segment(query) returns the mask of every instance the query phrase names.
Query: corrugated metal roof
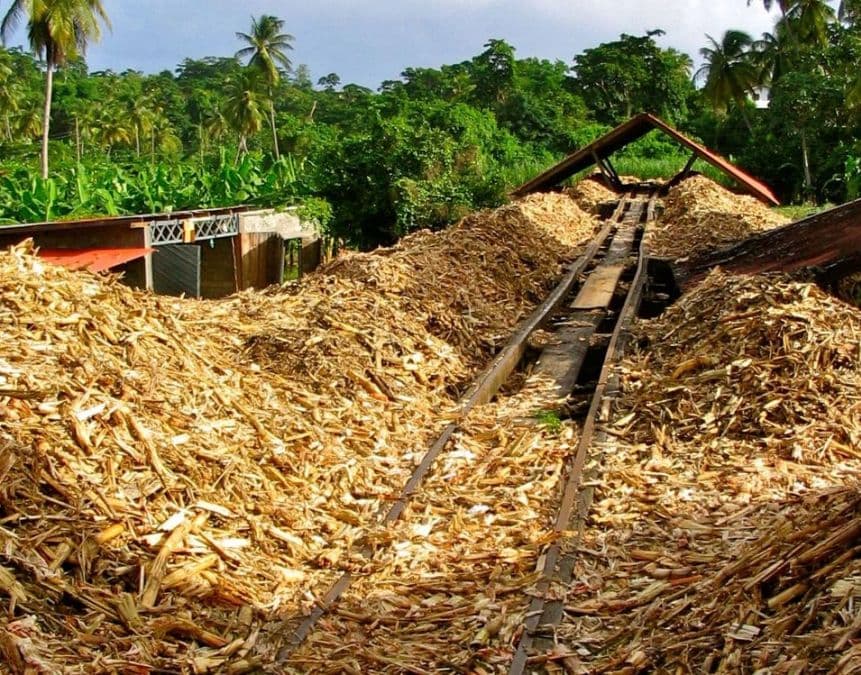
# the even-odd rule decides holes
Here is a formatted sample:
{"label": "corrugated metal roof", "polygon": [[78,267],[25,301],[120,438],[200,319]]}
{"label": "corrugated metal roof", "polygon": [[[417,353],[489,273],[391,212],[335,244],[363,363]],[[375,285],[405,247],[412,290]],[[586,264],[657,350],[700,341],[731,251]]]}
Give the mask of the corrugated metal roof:
{"label": "corrugated metal roof", "polygon": [[558,164],[517,188],[512,193],[516,198],[530,193],[549,189],[566,179],[596,163],[596,157],[603,159],[656,129],[662,131],[734,180],[739,186],[762,201],[777,205],[781,203],[767,186],[743,171],[718,154],[689,138],[656,116],[646,113],[641,113],[590,144],[570,155]]}
{"label": "corrugated metal roof", "polygon": [[142,257],[152,252],[152,248],[85,248],[81,249],[42,249],[38,250],[38,256],[48,262],[66,267],[70,269],[87,269],[94,272],[105,271],[122,264]]}

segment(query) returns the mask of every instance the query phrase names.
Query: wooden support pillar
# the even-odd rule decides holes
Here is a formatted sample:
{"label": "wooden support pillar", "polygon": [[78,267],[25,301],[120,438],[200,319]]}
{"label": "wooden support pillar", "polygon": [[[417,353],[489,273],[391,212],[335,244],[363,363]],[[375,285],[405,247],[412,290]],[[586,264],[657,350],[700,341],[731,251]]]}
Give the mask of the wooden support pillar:
{"label": "wooden support pillar", "polygon": [[687,177],[690,173],[694,165],[698,158],[697,152],[692,154],[682,171],[681,171],[680,175],[683,178]]}
{"label": "wooden support pillar", "polygon": [[697,153],[693,153],[683,169],[668,182],[664,186],[661,191],[664,195],[671,188],[679,184],[689,176],[695,163],[699,157]]}
{"label": "wooden support pillar", "polygon": [[243,266],[243,250],[244,238],[241,233],[231,238],[233,258],[233,271],[235,291],[245,290],[246,286],[245,277]]}
{"label": "wooden support pillar", "polygon": [[612,178],[613,186],[620,192],[624,189],[624,185],[618,173],[610,161],[609,157],[606,157],[603,159],[606,169]]}
{"label": "wooden support pillar", "polygon": [[602,158],[593,149],[592,156],[599,169],[611,187],[621,192],[624,187],[620,178],[614,167],[606,157]]}
{"label": "wooden support pillar", "polygon": [[[151,252],[144,256],[144,275],[145,289],[153,292],[154,288],[153,262],[152,257],[155,254]],[[143,229],[144,233],[144,248],[152,248],[152,239],[151,230],[149,224],[146,224]]]}

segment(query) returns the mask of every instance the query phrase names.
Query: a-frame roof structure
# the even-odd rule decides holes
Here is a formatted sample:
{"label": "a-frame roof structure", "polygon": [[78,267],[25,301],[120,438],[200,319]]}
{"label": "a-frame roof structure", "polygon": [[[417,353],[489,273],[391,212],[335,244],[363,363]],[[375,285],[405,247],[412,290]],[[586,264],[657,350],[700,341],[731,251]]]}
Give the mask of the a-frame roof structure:
{"label": "a-frame roof structure", "polygon": [[[615,173],[609,163],[610,155],[655,130],[659,130],[693,152],[692,160],[699,157],[731,178],[742,189],[764,202],[776,205],[781,203],[767,186],[743,171],[721,156],[689,138],[659,118],[648,113],[641,113],[611,131],[604,136],[568,156],[558,164],[517,188],[511,193],[515,197],[521,197],[534,192],[549,190],[568,178],[593,165],[597,165],[602,169]],[[691,160],[684,171],[689,171],[693,163]]]}

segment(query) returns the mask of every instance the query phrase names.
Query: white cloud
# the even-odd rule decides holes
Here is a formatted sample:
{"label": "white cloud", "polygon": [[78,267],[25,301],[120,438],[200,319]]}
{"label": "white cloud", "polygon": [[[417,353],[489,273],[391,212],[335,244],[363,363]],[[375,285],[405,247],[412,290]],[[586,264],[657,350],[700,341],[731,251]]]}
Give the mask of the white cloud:
{"label": "white cloud", "polygon": [[113,0],[109,7],[115,30],[90,50],[90,62],[95,69],[139,68],[148,71],[174,68],[183,58],[232,54],[237,47],[233,32],[245,29],[252,14],[271,13],[285,18],[289,31],[296,36],[294,62],[308,64],[314,77],[335,71],[345,80],[376,87],[382,80],[394,78],[407,66],[436,66],[460,61],[479,53],[488,38],[504,38],[516,46],[519,55],[571,61],[578,51],[618,37],[620,33],[641,34],[656,27],[667,31],[660,44],[675,47],[696,56],[708,33],[718,37],[728,28],[740,28],[757,35],[774,24],[757,0],[749,8],[745,0],[558,0],[312,0],[248,0],[240,3],[233,0]]}

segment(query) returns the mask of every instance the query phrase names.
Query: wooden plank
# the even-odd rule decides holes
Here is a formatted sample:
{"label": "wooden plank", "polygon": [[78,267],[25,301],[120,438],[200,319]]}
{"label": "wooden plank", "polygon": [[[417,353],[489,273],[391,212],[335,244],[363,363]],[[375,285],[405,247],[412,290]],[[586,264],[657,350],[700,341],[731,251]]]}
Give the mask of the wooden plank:
{"label": "wooden plank", "polygon": [[572,305],[572,309],[579,310],[604,309],[609,306],[624,269],[624,265],[608,265],[597,268],[590,276],[581,289]]}
{"label": "wooden plank", "polygon": [[719,266],[729,272],[747,274],[781,271],[788,272],[807,267],[861,269],[861,199],[772,230],[754,236],[726,249],[709,253],[687,262],[673,265],[674,272],[680,285],[689,286],[702,278],[713,268]]}
{"label": "wooden plank", "polygon": [[547,385],[549,395],[561,400],[567,397],[575,387],[593,336],[605,315],[604,312],[585,312],[578,313],[563,325],[555,330],[552,343],[545,346],[530,378],[534,377],[545,382],[553,382]]}

